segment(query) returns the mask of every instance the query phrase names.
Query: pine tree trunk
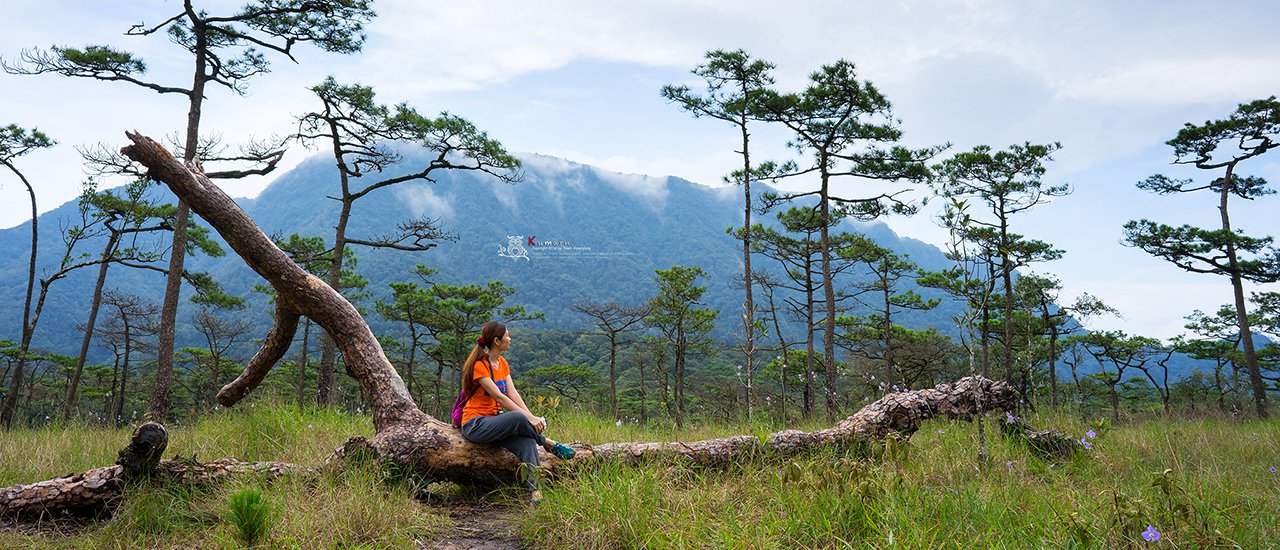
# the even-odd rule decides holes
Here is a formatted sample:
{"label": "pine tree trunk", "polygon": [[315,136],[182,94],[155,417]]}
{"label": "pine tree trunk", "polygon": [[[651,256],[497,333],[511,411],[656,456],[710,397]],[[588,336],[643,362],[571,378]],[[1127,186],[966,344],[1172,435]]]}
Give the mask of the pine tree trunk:
{"label": "pine tree trunk", "polygon": [[[1266,384],[1261,375],[1261,371],[1254,344],[1246,307],[1243,285],[1234,241],[1228,240],[1226,250],[1232,285],[1235,310],[1240,338],[1240,342],[1247,368],[1255,404],[1255,412],[1259,418],[1267,418],[1268,413]],[[1231,227],[1228,209],[1228,199],[1232,190],[1234,163],[1228,169],[1221,186],[1219,210],[1223,232],[1231,233]]]}
{"label": "pine tree trunk", "polygon": [[296,398],[298,409],[302,411],[305,401],[305,394],[306,374],[309,367],[309,346],[311,321],[308,317],[304,322],[300,363],[298,375],[296,382]]}
{"label": "pine tree trunk", "polygon": [[[753,391],[754,369],[753,358],[755,351],[754,335],[755,329],[754,320],[753,273],[752,275],[750,246],[751,242],[751,169],[749,147],[749,135],[747,127],[746,111],[744,110],[739,122],[742,138],[742,154],[744,162],[743,176],[744,198],[743,261],[745,296],[744,328],[745,332],[746,408],[748,424],[753,418]],[[743,95],[747,96],[744,83]]]}
{"label": "pine tree trunk", "polygon": [[22,330],[18,361],[11,379],[9,393],[0,405],[0,429],[8,429],[11,425],[16,409],[17,399],[26,362],[26,356],[34,327],[31,314],[32,299],[36,277],[36,267],[38,247],[38,213],[36,196],[33,187],[23,174],[9,165],[12,170],[22,181],[29,195],[31,208],[31,243],[29,255],[28,276],[22,320]]}
{"label": "pine tree trunk", "polygon": [[609,335],[610,343],[609,372],[610,394],[610,417],[614,419],[618,419],[617,408],[617,389],[616,384],[617,380],[616,367],[616,354],[617,348],[616,333],[610,331]]}
{"label": "pine tree trunk", "polygon": [[127,394],[128,372],[130,367],[131,355],[131,328],[126,318],[124,321],[124,351],[121,369],[119,390],[116,393],[111,413],[112,423],[112,427],[118,428],[122,423],[123,408]]}
{"label": "pine tree trunk", "polygon": [[78,387],[83,371],[96,322],[96,318],[101,304],[102,293],[110,263],[106,260],[114,255],[119,235],[113,231],[103,252],[103,261],[99,266],[99,271],[94,290],[80,350],[75,367],[72,373],[67,393],[65,397],[62,412],[62,421],[68,421],[77,398]]}

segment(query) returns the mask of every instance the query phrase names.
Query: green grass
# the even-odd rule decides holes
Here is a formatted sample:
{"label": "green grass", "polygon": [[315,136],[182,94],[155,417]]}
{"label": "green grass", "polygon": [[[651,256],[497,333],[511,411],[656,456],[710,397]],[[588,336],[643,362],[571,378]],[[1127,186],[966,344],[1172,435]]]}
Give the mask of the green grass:
{"label": "green grass", "polygon": [[[1268,469],[1280,466],[1280,421],[1237,423],[1224,419],[1154,419],[1134,421],[1100,430],[1088,455],[1046,462],[989,429],[990,463],[978,466],[976,426],[960,422],[929,422],[894,454],[875,449],[868,456],[827,450],[795,457],[752,456],[726,469],[703,469],[672,463],[582,465],[571,475],[544,484],[545,502],[520,518],[520,533],[531,547],[614,548],[1201,548],[1208,547],[1279,548],[1280,475]],[[383,472],[364,466],[310,480],[241,480],[206,490],[143,486],[130,489],[114,517],[73,531],[45,530],[38,534],[0,531],[0,547],[75,548],[145,548],[240,547],[238,531],[227,518],[232,494],[253,489],[280,514],[265,537],[267,548],[404,548],[434,538],[451,524],[440,509],[420,504],[407,484],[386,482]],[[167,456],[279,460],[318,465],[349,436],[372,433],[368,418],[261,404],[218,413],[192,426],[173,428]],[[73,427],[7,432],[0,440],[0,486],[30,482],[112,463],[129,431]],[[573,411],[551,411],[550,437],[588,442],[690,440],[748,433],[763,435],[781,426],[706,424],[677,429],[616,423]],[[1066,413],[1028,420],[1079,437],[1090,428]],[[522,493],[514,488],[490,494],[462,492],[456,498],[516,504]],[[1150,524],[1162,533],[1158,544],[1144,542],[1140,534]],[[816,421],[800,429],[823,427]]]}
{"label": "green grass", "polygon": [[[522,534],[536,546],[588,548],[787,547],[954,548],[1114,548],[1127,546],[1177,548],[1227,547],[1280,548],[1280,526],[1275,519],[1280,503],[1280,475],[1268,470],[1280,464],[1280,421],[1237,424],[1224,420],[1148,420],[1102,431],[1088,454],[1055,462],[1039,459],[1019,444],[997,435],[989,438],[992,459],[986,467],[977,466],[977,428],[966,422],[929,422],[896,457],[875,459],[826,451],[798,457],[752,457],[725,471],[706,471],[673,464],[652,464],[636,467],[601,465],[584,469],[547,492],[547,503],[533,511],[522,523]],[[1063,416],[1030,419],[1035,425],[1052,427],[1080,437],[1091,427]],[[617,439],[680,439],[679,434],[635,430]],[[567,433],[600,433],[597,423],[565,421],[561,426]],[[1162,533],[1160,544],[1148,544],[1140,535],[1149,523]],[[1168,468],[1172,482],[1169,496],[1152,483]],[[720,430],[700,428],[700,436],[727,435]]]}
{"label": "green grass", "polygon": [[[322,475],[320,479],[240,480],[201,491],[174,486],[141,486],[128,489],[114,515],[82,528],[69,529],[66,525],[47,526],[36,532],[0,531],[0,548],[244,548],[239,531],[229,518],[232,496],[243,491],[258,491],[278,514],[260,547],[283,548],[408,548],[451,524],[449,518],[417,501],[408,485],[385,482],[385,473],[371,466]],[[171,428],[166,458],[176,455],[208,461],[228,455],[247,460],[278,460],[318,466],[349,436],[373,434],[368,418],[318,410],[299,413],[294,407],[258,404],[220,412],[192,426]],[[113,463],[119,449],[127,443],[131,431],[74,426],[68,428],[7,432],[0,440],[0,486],[31,482]]]}

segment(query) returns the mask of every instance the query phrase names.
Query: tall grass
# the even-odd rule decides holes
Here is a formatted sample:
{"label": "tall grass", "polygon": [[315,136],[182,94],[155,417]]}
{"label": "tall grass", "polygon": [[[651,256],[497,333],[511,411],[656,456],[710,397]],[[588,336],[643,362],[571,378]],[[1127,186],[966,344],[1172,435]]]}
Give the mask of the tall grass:
{"label": "tall grass", "polygon": [[[1045,460],[989,429],[992,460],[983,466],[976,462],[977,431],[971,422],[929,422],[906,443],[855,451],[825,450],[792,457],[750,456],[727,468],[709,469],[659,462],[636,466],[601,464],[579,466],[572,474],[544,484],[544,503],[521,513],[520,534],[531,547],[616,548],[1042,548],[1205,547],[1280,548],[1280,472],[1280,421],[1237,423],[1227,419],[1140,419],[1107,429],[1085,423],[1070,411],[1028,419],[1035,425],[1058,429],[1078,438],[1095,428],[1091,452],[1068,459]],[[263,545],[288,548],[410,548],[439,536],[451,523],[441,510],[415,501],[413,486],[388,480],[378,467],[367,465],[310,479],[241,480],[200,491],[167,485],[131,487],[114,515],[82,530],[36,534],[0,530],[0,547],[160,548],[235,547],[241,544],[225,514],[232,493],[256,490],[280,512]],[[207,417],[195,425],[172,429],[168,456],[280,460],[317,466],[349,435],[372,433],[367,417],[260,403]],[[112,463],[129,431],[72,427],[8,432],[0,440],[0,485],[25,483]],[[681,432],[670,426],[611,421],[568,410],[551,411],[549,437],[589,442],[693,440],[747,433],[762,435],[783,428],[769,423],[690,425]],[[456,499],[518,504],[523,491],[514,488],[487,494],[461,491]],[[1148,525],[1162,533],[1158,544],[1141,538]],[[818,420],[800,429],[824,427]]]}
{"label": "tall grass", "polygon": [[[57,525],[38,531],[0,530],[0,548],[243,548],[239,530],[226,516],[232,496],[243,491],[255,491],[279,513],[259,546],[290,548],[407,548],[450,525],[450,519],[416,500],[411,486],[386,481],[386,473],[371,464],[336,472],[324,473],[319,479],[289,478],[273,481],[248,478],[205,489],[190,489],[175,485],[145,485],[128,488],[113,516],[86,527],[69,531]],[[292,406],[259,402],[209,416],[195,424],[171,429],[166,458],[175,455],[205,461],[229,455],[246,460],[279,460],[318,466],[349,436],[373,434],[368,417],[313,410],[300,413]],[[31,482],[114,463],[118,450],[127,443],[131,431],[73,426],[66,428],[7,432],[0,440],[0,486]]]}
{"label": "tall grass", "polygon": [[[588,548],[840,548],[1078,548],[1157,547],[1141,538],[1148,524],[1161,533],[1161,548],[1239,547],[1280,549],[1280,475],[1269,470],[1280,465],[1280,421],[1240,423],[1214,420],[1151,420],[1100,431],[1090,452],[1068,459],[1042,460],[1018,443],[995,435],[990,441],[993,460],[984,466],[976,463],[977,432],[970,422],[930,422],[903,447],[892,453],[818,452],[796,457],[753,456],[726,470],[703,470],[666,462],[633,467],[608,464],[586,468],[547,492],[547,502],[522,521],[522,534],[536,546]],[[1061,414],[1031,420],[1080,437],[1093,427]],[[589,419],[581,427],[570,421],[561,426],[567,433],[594,433],[601,429]],[[1168,479],[1173,490],[1162,491],[1159,479]]]}

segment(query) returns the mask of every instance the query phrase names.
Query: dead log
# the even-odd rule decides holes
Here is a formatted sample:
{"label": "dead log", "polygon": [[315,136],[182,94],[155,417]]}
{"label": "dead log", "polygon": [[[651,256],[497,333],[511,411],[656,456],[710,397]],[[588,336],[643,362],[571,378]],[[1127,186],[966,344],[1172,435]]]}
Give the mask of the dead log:
{"label": "dead log", "polygon": [[200,463],[193,458],[187,459],[160,460],[168,441],[167,429],[156,422],[147,422],[135,429],[128,446],[120,451],[117,464],[26,485],[17,485],[0,489],[0,517],[26,519],[94,516],[110,510],[128,484],[150,480],[162,483],[177,483],[195,486],[206,486],[234,476],[254,474],[269,478],[315,470],[278,462],[245,462],[230,458],[222,458],[209,463]]}
{"label": "dead log", "polygon": [[1029,450],[1043,458],[1052,458],[1069,456],[1086,450],[1083,440],[1077,440],[1067,436],[1063,432],[1055,430],[1038,430],[1023,420],[1014,416],[1006,411],[1005,417],[1000,420],[1001,431],[1004,435],[1023,442]]}
{"label": "dead log", "polygon": [[762,440],[753,436],[737,436],[693,442],[617,443],[594,446],[596,458],[633,462],[646,460],[675,458],[681,461],[705,465],[724,464],[751,453],[767,452],[773,455],[787,455],[822,448],[846,448],[882,439],[892,434],[905,438],[915,433],[923,421],[935,418],[968,419],[991,410],[1011,410],[1016,406],[1018,397],[1012,385],[979,377],[965,377],[953,383],[944,383],[930,389],[892,393],[865,407],[832,428],[810,432],[787,430],[771,434]]}

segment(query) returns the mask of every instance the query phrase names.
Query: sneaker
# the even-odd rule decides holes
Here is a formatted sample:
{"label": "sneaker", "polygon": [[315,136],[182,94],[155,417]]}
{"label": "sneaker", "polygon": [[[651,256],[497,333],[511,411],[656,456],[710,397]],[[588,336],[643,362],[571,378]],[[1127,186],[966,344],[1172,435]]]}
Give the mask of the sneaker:
{"label": "sneaker", "polygon": [[550,453],[563,460],[571,460],[575,455],[575,450],[564,443],[556,442],[549,450]]}

